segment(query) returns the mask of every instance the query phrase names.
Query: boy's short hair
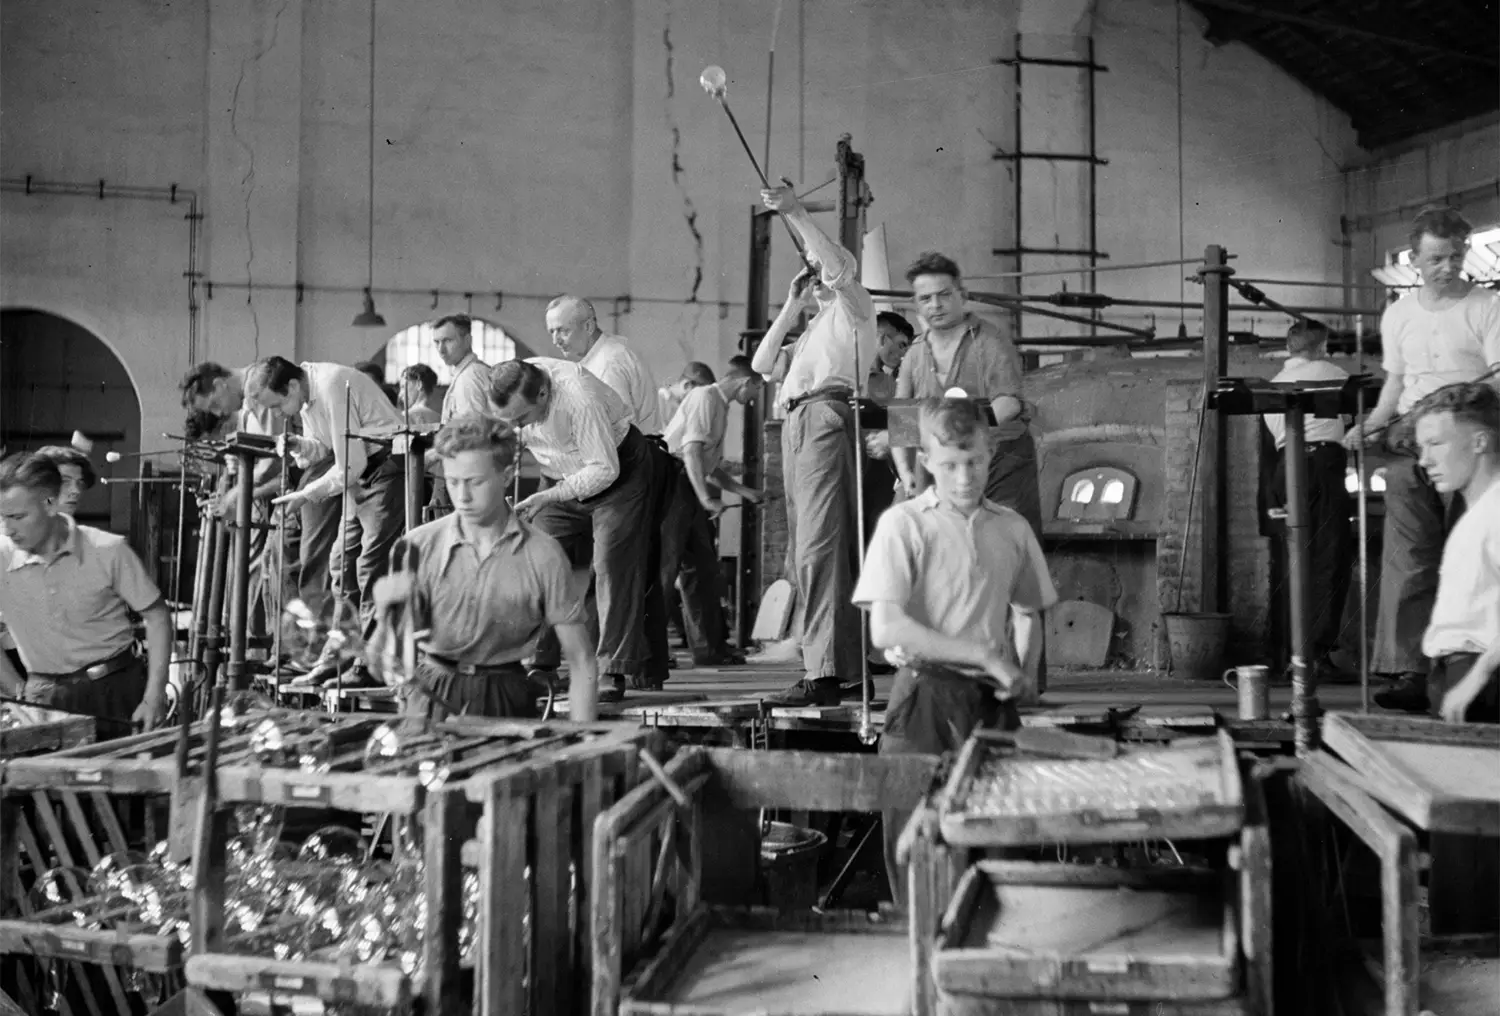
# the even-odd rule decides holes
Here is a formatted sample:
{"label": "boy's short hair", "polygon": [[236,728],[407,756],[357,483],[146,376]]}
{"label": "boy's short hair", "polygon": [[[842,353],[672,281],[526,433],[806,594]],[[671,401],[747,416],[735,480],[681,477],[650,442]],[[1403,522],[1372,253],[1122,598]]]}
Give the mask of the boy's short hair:
{"label": "boy's short hair", "polygon": [[434,449],[439,458],[451,458],[463,452],[486,451],[491,454],[498,472],[515,464],[517,452],[517,438],[515,429],[508,424],[492,417],[475,414],[466,414],[454,418],[442,427],[435,438]]}
{"label": "boy's short hair", "polygon": [[[891,327],[903,335],[909,340],[915,340],[915,327],[901,314],[894,311],[882,311],[877,316],[877,326],[883,324]],[[914,277],[910,281],[914,281]]]}
{"label": "boy's short hair", "polygon": [[909,285],[918,277],[925,275],[947,275],[960,285],[962,280],[959,268],[956,262],[947,256],[935,251],[922,252],[911,264],[904,275]]}
{"label": "boy's short hair", "polygon": [[923,442],[930,440],[947,447],[971,448],[976,443],[988,444],[988,431],[984,415],[974,400],[938,397],[924,400],[919,409],[919,435]]}
{"label": "boy's short hair", "polygon": [[401,376],[403,381],[417,381],[424,395],[429,394],[436,388],[438,381],[437,375],[433,368],[424,363],[417,363],[409,366],[404,369]]}
{"label": "boy's short hair", "polygon": [[1421,209],[1412,222],[1409,238],[1413,256],[1417,252],[1423,235],[1430,235],[1438,239],[1466,245],[1473,231],[1471,224],[1455,209],[1448,206],[1430,205]]}
{"label": "boy's short hair", "polygon": [[1475,426],[1491,435],[1491,451],[1500,451],[1500,394],[1488,384],[1481,382],[1467,382],[1444,386],[1420,400],[1409,413],[1412,425],[1425,416],[1443,412],[1451,413],[1457,421]]}
{"label": "boy's short hair", "polygon": [[51,461],[58,467],[71,466],[80,470],[84,489],[92,489],[97,481],[97,476],[91,462],[86,454],[76,448],[69,446],[49,445],[38,449],[35,454]]}
{"label": "boy's short hair", "polygon": [[24,488],[54,498],[59,496],[62,486],[62,476],[55,462],[37,453],[19,452],[0,460],[0,493],[16,488]]}
{"label": "boy's short hair", "polygon": [[698,361],[690,361],[685,366],[679,380],[687,381],[697,386],[706,386],[714,384],[717,380],[713,371],[706,363]]}
{"label": "boy's short hair", "polygon": [[743,355],[736,355],[729,359],[725,373],[725,378],[748,377],[760,377],[754,369],[750,358]]}
{"label": "boy's short hair", "polygon": [[1321,323],[1314,321],[1296,320],[1289,328],[1287,334],[1287,347],[1289,355],[1300,355],[1314,350],[1326,344],[1329,338],[1329,329]]}
{"label": "boy's short hair", "polygon": [[185,374],[179,384],[182,407],[190,410],[194,401],[199,398],[205,398],[211,395],[215,381],[230,376],[230,370],[217,362],[207,361],[196,365]]}

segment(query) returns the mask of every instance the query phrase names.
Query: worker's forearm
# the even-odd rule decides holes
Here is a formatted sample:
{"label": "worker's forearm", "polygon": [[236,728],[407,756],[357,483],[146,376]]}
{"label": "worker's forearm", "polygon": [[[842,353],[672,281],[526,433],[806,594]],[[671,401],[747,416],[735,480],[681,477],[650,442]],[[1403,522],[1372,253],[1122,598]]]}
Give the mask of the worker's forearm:
{"label": "worker's forearm", "polygon": [[1002,395],[994,398],[990,404],[997,423],[1003,423],[1016,418],[1021,414],[1023,406],[1022,402],[1018,397],[1009,395]]}
{"label": "worker's forearm", "polygon": [[684,447],[683,460],[686,474],[695,493],[701,504],[712,500],[714,495],[707,482],[703,465],[702,447],[700,443],[694,442]]}
{"label": "worker's forearm", "polygon": [[878,648],[887,649],[899,646],[908,655],[936,662],[981,667],[996,653],[997,647],[984,645],[967,639],[945,635],[917,621],[895,604],[881,602],[873,605],[871,612],[871,639]]}
{"label": "worker's forearm", "polygon": [[820,228],[810,212],[806,208],[799,205],[794,211],[787,213],[786,218],[803,240],[811,257],[823,267],[825,274],[832,271],[841,264],[846,255],[843,248]]}
{"label": "worker's forearm", "polygon": [[569,719],[578,722],[592,722],[598,719],[598,674],[593,642],[589,639],[585,626],[581,624],[562,624],[555,627],[562,656],[569,666]]}
{"label": "worker's forearm", "polygon": [[12,664],[7,654],[0,652],[0,692],[8,696],[18,698],[23,695],[25,682],[21,675]]}
{"label": "worker's forearm", "polygon": [[919,481],[916,458],[916,449],[907,447],[893,447],[891,451],[894,464],[903,484],[914,487]]}
{"label": "worker's forearm", "polygon": [[1043,640],[1037,636],[1040,631],[1041,616],[1039,612],[1025,611],[1013,608],[1012,613],[1015,651],[1022,668],[1028,674],[1035,673],[1035,667],[1039,660]]}
{"label": "worker's forearm", "polygon": [[790,301],[782,306],[757,348],[752,363],[752,369],[768,379],[774,373],[783,342],[800,315],[800,308]]}
{"label": "worker's forearm", "polygon": [[1385,425],[1394,417],[1404,386],[1404,375],[1390,375],[1385,380],[1376,406],[1366,417],[1365,430],[1373,430]]}
{"label": "worker's forearm", "polygon": [[143,612],[142,619],[146,632],[147,654],[147,685],[145,696],[146,701],[162,702],[168,678],[173,647],[173,637],[171,615],[164,603],[159,603]]}
{"label": "worker's forearm", "polygon": [[753,489],[741,483],[736,479],[725,472],[722,467],[717,467],[709,476],[710,481],[721,489],[742,496],[749,492],[755,492]]}

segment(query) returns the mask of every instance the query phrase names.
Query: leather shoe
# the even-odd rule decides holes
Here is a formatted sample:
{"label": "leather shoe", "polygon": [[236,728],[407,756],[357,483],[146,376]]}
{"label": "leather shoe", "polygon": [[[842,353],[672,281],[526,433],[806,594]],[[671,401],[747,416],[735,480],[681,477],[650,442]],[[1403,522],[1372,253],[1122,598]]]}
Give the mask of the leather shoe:
{"label": "leather shoe", "polygon": [[1395,685],[1374,695],[1374,701],[1380,708],[1411,713],[1427,713],[1430,707],[1425,678],[1421,675],[1408,673],[1402,675]]}
{"label": "leather shoe", "polygon": [[766,701],[773,706],[786,707],[828,707],[840,705],[842,690],[836,677],[827,679],[807,680],[800,681],[781,692],[768,697]]}
{"label": "leather shoe", "polygon": [[623,675],[603,675],[600,680],[596,699],[600,703],[616,703],[624,700],[626,680]]}

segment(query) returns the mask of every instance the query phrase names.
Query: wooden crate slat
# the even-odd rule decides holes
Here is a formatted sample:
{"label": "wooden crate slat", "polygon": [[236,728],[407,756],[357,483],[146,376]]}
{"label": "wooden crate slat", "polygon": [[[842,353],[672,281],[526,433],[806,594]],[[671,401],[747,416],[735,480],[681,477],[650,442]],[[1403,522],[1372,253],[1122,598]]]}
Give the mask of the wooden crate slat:
{"label": "wooden crate slat", "polygon": [[91,870],[108,851],[102,854],[95,840],[93,831],[83,813],[78,795],[63,790],[56,795],[84,854],[85,866]]}
{"label": "wooden crate slat", "polygon": [[522,919],[531,907],[531,891],[525,872],[532,803],[528,795],[516,793],[514,786],[500,781],[489,785],[482,835],[482,848],[479,945],[484,957],[479,965],[480,996],[478,1009],[482,1016],[504,1016],[525,1011],[528,958]]}
{"label": "wooden crate slat", "polygon": [[[98,821],[105,831],[106,839],[113,853],[128,850],[128,838],[114,809],[114,805],[106,794],[95,792],[90,795]],[[152,839],[148,834],[147,840]]]}

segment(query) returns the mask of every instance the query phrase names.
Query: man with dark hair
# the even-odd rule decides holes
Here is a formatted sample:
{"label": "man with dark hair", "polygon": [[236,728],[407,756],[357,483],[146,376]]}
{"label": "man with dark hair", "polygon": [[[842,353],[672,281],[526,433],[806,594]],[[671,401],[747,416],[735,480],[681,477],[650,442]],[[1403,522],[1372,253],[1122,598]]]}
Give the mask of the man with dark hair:
{"label": "man with dark hair", "polygon": [[385,379],[385,371],[381,366],[371,361],[360,361],[354,365],[354,368],[369,377],[380,388],[392,405],[398,405],[399,399],[399,392],[396,386],[389,384]]}
{"label": "man with dark hair", "polygon": [[1450,532],[1442,555],[1438,588],[1429,623],[1423,637],[1422,652],[1432,661],[1431,702],[1433,713],[1452,722],[1500,723],[1500,394],[1487,384],[1466,383],[1447,386],[1427,397],[1412,410],[1420,465],[1437,491],[1461,493],[1468,508]]}
{"label": "man with dark hair", "polygon": [[[440,358],[452,374],[440,406],[439,423],[446,423],[459,416],[485,414],[489,412],[488,389],[490,368],[473,353],[472,320],[466,313],[442,316],[433,323],[433,337]],[[430,504],[435,508],[446,510],[449,506],[447,487],[441,481],[441,459],[431,450],[424,456],[427,473],[435,479]]]}
{"label": "man with dark hair", "polygon": [[1488,374],[1491,387],[1500,384],[1500,294],[1475,285],[1461,275],[1472,227],[1452,208],[1430,207],[1417,214],[1411,229],[1412,261],[1424,283],[1385,309],[1381,325],[1385,382],[1375,409],[1344,440],[1349,448],[1384,435],[1398,456],[1387,468],[1379,599],[1371,670],[1395,679],[1394,686],[1375,695],[1381,707],[1423,713],[1429,708],[1421,641],[1432,611],[1445,533],[1463,510],[1462,494],[1440,492],[1406,448],[1410,428],[1389,429],[1399,414],[1408,414],[1422,398],[1447,385],[1475,381]]}
{"label": "man with dark hair", "polygon": [[858,558],[856,454],[852,396],[864,390],[876,353],[875,307],[869,293],[858,281],[859,261],[821,230],[789,185],[761,191],[763,205],[781,214],[803,240],[809,266],[793,280],[786,302],[754,353],[753,367],[768,380],[776,373],[781,346],[807,308],[818,310],[795,343],[778,395],[785,412],[782,437],[791,581],[795,585],[804,678],[773,700],[784,705],[837,705],[842,696],[841,678],[856,681],[863,671],[860,659],[860,618],[849,599]]}
{"label": "man with dark hair", "polygon": [[687,641],[697,665],[743,663],[743,656],[726,644],[722,607],[723,587],[714,521],[725,508],[718,494],[726,490],[758,505],[763,498],[763,491],[745,486],[727,474],[722,467],[724,441],[730,404],[746,405],[761,393],[763,381],[745,356],[732,357],[723,378],[714,384],[691,389],[664,434],[669,451],[683,463],[662,527],[661,587],[671,591],[680,581]]}
{"label": "man with dark hair", "polygon": [[432,407],[430,400],[437,386],[437,374],[431,367],[421,362],[409,366],[402,371],[402,382],[397,405],[404,417],[414,426],[426,426],[441,423],[441,411]]}
{"label": "man with dark hair", "polygon": [[545,317],[547,331],[564,359],[580,364],[616,392],[632,413],[634,424],[646,435],[660,435],[666,422],[662,416],[657,397],[658,388],[653,373],[624,337],[603,332],[591,302],[579,297],[563,294],[549,303]]}
{"label": "man with dark hair", "polygon": [[[1020,724],[1017,706],[1040,651],[1040,614],[1058,600],[1036,534],[1018,513],[985,498],[992,436],[975,402],[965,399],[929,399],[919,410],[920,459],[933,481],[923,492],[885,512],[877,525],[853,601],[869,612],[872,643],[903,661],[893,685],[879,747],[880,754],[940,754],[956,752],[977,726],[1016,729]],[[883,816],[888,873],[897,905],[905,900],[905,880],[895,860],[895,845],[905,824],[906,813],[888,810]]]}
{"label": "man with dark hair", "polygon": [[[367,639],[374,630],[373,585],[387,570],[390,550],[401,533],[404,516],[402,463],[378,437],[395,434],[402,426],[401,417],[376,383],[364,372],[337,364],[312,362],[299,364],[274,355],[250,367],[245,384],[246,395],[256,404],[285,418],[299,417],[303,433],[285,435],[286,446],[300,463],[310,455],[332,454],[334,464],[323,476],[272,502],[293,508],[309,502],[335,504],[341,520],[330,567],[338,594],[350,608],[358,608]],[[330,643],[314,668],[297,683],[313,683],[337,680],[338,648]],[[368,681],[368,675],[357,665],[352,682]]]}
{"label": "man with dark hair", "polygon": [[[1312,665],[1319,683],[1347,682],[1354,677],[1336,665],[1330,654],[1337,648],[1354,555],[1354,534],[1350,522],[1353,507],[1346,485],[1347,455],[1342,443],[1346,427],[1341,418],[1308,418],[1305,425],[1310,568],[1317,581],[1312,585],[1309,643],[1313,649]],[[1318,322],[1299,320],[1290,327],[1287,336],[1288,358],[1272,383],[1293,385],[1298,382],[1342,383],[1350,375],[1328,359],[1328,329]],[[1286,426],[1281,414],[1268,414],[1262,418],[1275,443],[1277,459],[1269,478],[1270,495],[1278,506],[1286,502],[1285,465]]]}
{"label": "man with dark hair", "polygon": [[[576,565],[591,559],[600,624],[597,653],[601,701],[623,698],[626,682],[644,683],[653,639],[665,643],[665,616],[648,618],[645,609],[658,479],[651,445],[632,421],[632,413],[616,392],[580,365],[549,357],[500,363],[492,372],[490,391],[491,414],[520,429],[525,446],[554,484],[514,506],[520,517],[561,542]],[[535,659],[539,670],[556,666],[554,645],[544,640]],[[662,627],[648,639],[647,623]],[[591,558],[582,552],[592,536]]]}
{"label": "man with dark hair", "polygon": [[555,631],[570,668],[569,717],[573,720],[595,720],[597,678],[593,645],[584,622],[583,596],[561,545],[513,512],[507,501],[518,452],[515,432],[508,424],[486,417],[471,415],[452,418],[437,435],[435,451],[442,460],[454,513],[410,531],[403,541],[418,553],[416,568],[384,577],[375,584],[374,595],[381,624],[376,645],[390,645],[392,610],[411,610],[406,623],[425,633],[413,682],[405,690],[404,713],[440,719],[447,715],[534,718],[538,693],[522,662],[546,628]]}
{"label": "man with dark hair", "polygon": [[867,390],[870,397],[883,402],[895,397],[896,376],[907,352],[915,338],[915,330],[903,315],[891,310],[878,313],[876,321],[879,341],[876,360],[871,367]]}
{"label": "man with dark hair", "polygon": [[[55,464],[44,456],[20,454],[0,462],[0,610],[28,673],[23,684],[7,658],[0,654],[0,691],[42,706],[89,714],[121,725],[133,723],[150,730],[164,717],[166,685],[173,638],[171,621],[161,594],[123,538],[76,522],[57,508],[63,480]],[[131,611],[141,616],[147,632],[147,660],[143,663],[135,653]]]}
{"label": "man with dark hair", "polygon": [[48,445],[37,450],[36,454],[53,462],[62,477],[62,484],[58,504],[58,512],[68,516],[74,516],[83,493],[96,485],[97,477],[88,456],[77,448],[70,446]]}

